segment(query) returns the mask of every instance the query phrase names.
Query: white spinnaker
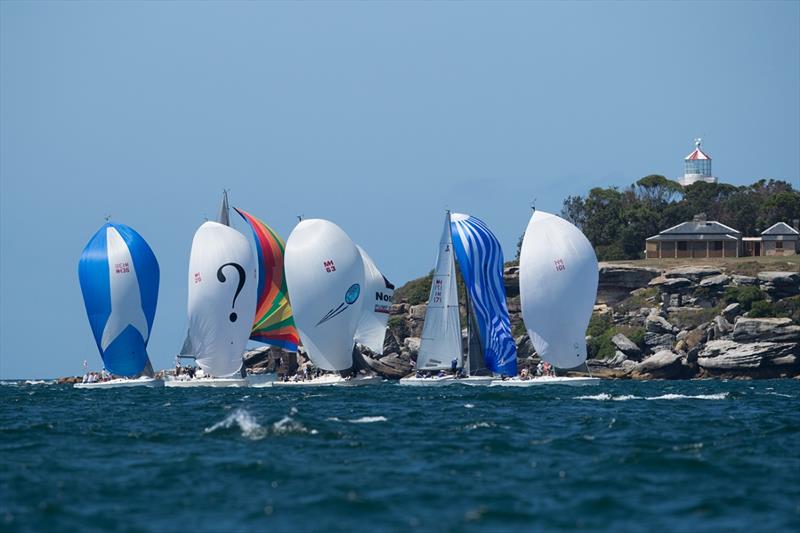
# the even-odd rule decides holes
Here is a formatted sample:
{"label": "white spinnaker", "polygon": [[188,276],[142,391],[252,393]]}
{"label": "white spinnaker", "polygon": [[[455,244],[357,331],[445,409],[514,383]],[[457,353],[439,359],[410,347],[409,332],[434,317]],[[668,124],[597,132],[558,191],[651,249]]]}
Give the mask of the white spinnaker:
{"label": "white spinnaker", "polygon": [[364,277],[365,275],[362,315],[356,331],[355,341],[366,346],[374,353],[382,354],[389,314],[394,288],[386,279],[363,248],[357,246],[364,265]]}
{"label": "white spinnaker", "polygon": [[586,332],[596,298],[598,283],[598,262],[590,242],[578,228],[558,216],[536,210],[529,221],[523,240],[520,256],[520,293],[523,318],[529,335],[538,354],[546,361],[560,368],[573,368],[584,363],[587,357],[585,339]]}
{"label": "white spinnaker", "polygon": [[417,369],[437,369],[450,368],[453,358],[461,362],[462,352],[462,345],[457,286],[450,220],[450,215],[448,211],[439,245],[436,268],[434,273],[426,311],[417,363]]}
{"label": "white spinnaker", "polygon": [[[197,363],[206,373],[216,377],[230,376],[240,370],[243,352],[250,334],[256,306],[257,277],[255,263],[249,240],[236,229],[209,220],[199,227],[193,238],[189,269],[188,313],[189,319],[189,337]],[[242,273],[245,281],[237,294]]]}
{"label": "white spinnaker", "polygon": [[149,327],[142,306],[140,289],[132,256],[125,241],[115,227],[107,227],[106,232],[107,252],[108,260],[111,313],[105,325],[101,340],[101,350],[105,350],[130,324],[137,329],[146,343],[149,337]]}
{"label": "white spinnaker", "polygon": [[361,317],[365,298],[363,262],[356,246],[345,232],[332,222],[319,219],[308,219],[300,222],[294,229],[286,242],[284,262],[288,293],[293,310],[295,323],[304,347],[313,363],[322,369],[340,371],[352,368],[355,330]]}

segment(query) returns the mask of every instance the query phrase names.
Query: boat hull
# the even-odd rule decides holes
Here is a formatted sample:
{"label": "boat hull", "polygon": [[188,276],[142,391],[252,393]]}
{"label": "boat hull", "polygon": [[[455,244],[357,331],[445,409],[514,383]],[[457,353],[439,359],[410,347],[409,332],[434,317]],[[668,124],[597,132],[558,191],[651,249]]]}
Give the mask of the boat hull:
{"label": "boat hull", "polygon": [[453,380],[453,383],[462,385],[471,386],[490,386],[497,379],[493,376],[470,376],[465,378],[457,378]]}
{"label": "boat hull", "polygon": [[159,379],[150,378],[128,379],[120,378],[102,382],[86,383],[78,383],[74,384],[74,388],[81,389],[105,389],[116,388],[139,387],[150,387],[152,388],[164,386],[164,382]]}
{"label": "boat hull", "polygon": [[165,387],[176,388],[192,388],[196,387],[217,388],[242,387],[247,386],[246,380],[239,378],[194,378],[196,379],[178,380],[169,380],[163,383]]}
{"label": "boat hull", "polygon": [[547,385],[586,386],[590,386],[599,385],[601,379],[593,377],[557,377],[545,376],[522,380],[515,378],[504,380],[494,380],[490,386],[495,387],[529,387]]}
{"label": "boat hull", "polygon": [[260,388],[271,387],[278,379],[276,373],[270,373],[268,374],[258,374],[248,375],[245,380],[248,387]]}
{"label": "boat hull", "polygon": [[349,387],[376,384],[381,382],[382,378],[375,376],[359,376],[355,378],[344,378],[340,376],[331,375],[321,376],[321,377],[303,381],[275,381],[272,386],[277,387],[308,387],[331,386]]}
{"label": "boat hull", "polygon": [[414,376],[403,378],[399,380],[399,385],[404,386],[427,387],[435,387],[455,384],[457,380],[454,379],[452,375],[446,375],[448,376],[438,377],[418,378]]}

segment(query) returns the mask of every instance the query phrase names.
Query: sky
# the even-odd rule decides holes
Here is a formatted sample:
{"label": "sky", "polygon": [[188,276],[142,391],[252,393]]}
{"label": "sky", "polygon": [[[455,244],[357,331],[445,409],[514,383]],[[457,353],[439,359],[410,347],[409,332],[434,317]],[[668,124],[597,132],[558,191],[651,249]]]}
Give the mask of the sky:
{"label": "sky", "polygon": [[251,212],[287,238],[299,216],[331,219],[366,249],[387,277],[398,285],[432,270],[445,209],[476,215],[493,228],[510,260],[535,202],[538,209],[559,213],[563,199],[598,186],[625,186],[652,172],[676,178],[696,136],[713,159],[713,172],[725,182],[743,186],[761,178],[784,179],[800,187],[800,7],[799,2],[509,2],[321,2],[112,2],[0,2],[0,379],[80,375],[84,358],[96,370],[102,366],[85,314],[77,276],[79,253],[107,217],[135,228],[151,244],[161,267],[161,289],[149,350],[156,369],[171,366],[185,334],[188,260],[193,233],[206,217],[216,217],[222,189],[229,189],[231,204]]}

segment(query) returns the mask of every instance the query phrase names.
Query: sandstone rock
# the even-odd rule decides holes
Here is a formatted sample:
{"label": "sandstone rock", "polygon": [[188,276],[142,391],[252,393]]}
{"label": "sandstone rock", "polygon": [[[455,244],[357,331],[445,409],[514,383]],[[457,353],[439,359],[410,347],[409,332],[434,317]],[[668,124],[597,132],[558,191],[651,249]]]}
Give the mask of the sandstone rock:
{"label": "sandstone rock", "polygon": [[626,354],[619,350],[617,350],[614,356],[607,361],[607,365],[610,367],[620,367],[623,362],[627,360]]}
{"label": "sandstone rock", "polygon": [[635,370],[637,366],[637,363],[631,360],[626,360],[621,363],[620,368],[627,373],[629,373]]}
{"label": "sandstone rock", "polygon": [[725,307],[722,312],[722,316],[724,316],[727,321],[732,322],[734,321],[735,317],[739,316],[743,311],[741,304],[737,303],[732,303]]}
{"label": "sandstone rock", "polygon": [[687,292],[694,284],[692,281],[686,278],[668,278],[665,276],[661,276],[654,278],[649,282],[649,286],[656,287],[662,292],[671,294],[681,292]]}
{"label": "sandstone rock", "polygon": [[732,284],[735,286],[745,286],[756,285],[758,282],[757,278],[749,276],[739,275],[732,275]]}
{"label": "sandstone rock", "polygon": [[406,337],[403,342],[403,346],[411,353],[416,353],[419,351],[420,343],[421,342],[419,337]]}
{"label": "sandstone rock", "polygon": [[641,350],[638,346],[622,333],[618,333],[611,338],[611,342],[614,344],[618,351],[623,353],[626,357],[629,356],[633,358],[639,358],[642,354]]}
{"label": "sandstone rock", "polygon": [[390,316],[405,315],[409,310],[410,306],[406,303],[401,303],[397,304],[392,304],[390,307],[390,313],[389,311]]}
{"label": "sandstone rock", "polygon": [[410,307],[409,314],[410,318],[418,320],[422,320],[424,319],[427,307],[427,304],[419,304]]}
{"label": "sandstone rock", "polygon": [[751,341],[795,342],[800,341],[800,326],[793,324],[791,318],[752,318],[740,317],[735,323],[733,331],[733,339],[738,342]]}
{"label": "sandstone rock", "polygon": [[794,272],[760,272],[758,277],[760,288],[772,296],[779,299],[800,294],[800,273]]}
{"label": "sandstone rock", "polygon": [[517,348],[517,355],[518,359],[522,359],[527,358],[536,354],[535,349],[532,342],[527,334],[518,337],[515,341]]}
{"label": "sandstone rock", "polygon": [[707,343],[699,354],[698,361],[699,366],[706,369],[721,370],[742,370],[781,365],[790,366],[796,364],[798,343],[790,343],[761,342],[744,344],[726,340],[715,340]]}
{"label": "sandstone rock", "polygon": [[661,334],[650,332],[645,333],[644,342],[652,351],[656,352],[663,349],[671,349],[676,339],[675,335],[669,334]]}
{"label": "sandstone rock", "polygon": [[645,329],[649,332],[660,334],[670,333],[675,333],[679,330],[658,314],[652,313],[645,319]]}
{"label": "sandstone rock", "polygon": [[670,269],[664,273],[664,277],[669,278],[686,278],[696,283],[704,278],[721,274],[721,270],[716,268],[710,267],[683,266]]}
{"label": "sandstone rock", "polygon": [[516,268],[516,270],[504,274],[504,284],[506,292],[507,297],[513,297],[519,295],[519,271],[518,267],[511,267],[506,271]]}
{"label": "sandstone rock", "polygon": [[716,316],[713,320],[713,326],[715,333],[715,338],[719,339],[733,331],[733,327],[722,315]]}
{"label": "sandstone rock", "polygon": [[362,356],[365,363],[368,368],[384,378],[391,379],[399,379],[411,373],[412,367],[410,360],[407,356],[403,356],[396,353],[390,353],[379,360],[366,356]]}
{"label": "sandstone rock", "polygon": [[627,298],[632,290],[646,287],[649,281],[659,275],[659,269],[620,264],[600,263],[599,268],[599,279],[597,303],[613,304]]}
{"label": "sandstone rock", "polygon": [[675,375],[679,373],[678,370],[682,365],[681,360],[683,356],[670,350],[661,350],[644,360],[636,366],[635,370],[640,373],[644,374]]}
{"label": "sandstone rock", "polygon": [[702,287],[707,288],[713,290],[719,290],[725,285],[729,283],[730,277],[724,274],[719,274],[704,278],[699,284],[701,288]]}

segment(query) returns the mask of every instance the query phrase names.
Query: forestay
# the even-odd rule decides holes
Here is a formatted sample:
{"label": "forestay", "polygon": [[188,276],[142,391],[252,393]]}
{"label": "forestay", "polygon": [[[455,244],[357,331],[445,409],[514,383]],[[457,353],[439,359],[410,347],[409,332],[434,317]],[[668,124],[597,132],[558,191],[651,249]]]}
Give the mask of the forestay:
{"label": "forestay", "polygon": [[450,368],[452,359],[460,361],[462,352],[461,330],[450,220],[450,214],[448,211],[439,244],[436,264],[427,306],[417,361],[417,369],[439,369]]}
{"label": "forestay", "polygon": [[471,310],[483,353],[485,366],[493,372],[512,376],[517,374],[516,355],[516,347],[511,331],[503,275],[503,254],[499,241],[482,220],[469,215],[453,213],[451,217],[452,238],[456,256],[472,304]]}
{"label": "forestay", "polygon": [[523,319],[537,353],[546,361],[560,368],[572,368],[583,364],[587,357],[585,339],[586,332],[596,298],[598,282],[598,265],[595,253],[589,241],[578,228],[562,218],[537,210],[532,214],[523,239],[520,257],[520,291]]}
{"label": "forestay", "polygon": [[247,238],[235,229],[216,222],[209,221],[201,225],[194,236],[190,258],[188,283],[189,287],[188,308],[190,344],[199,366],[207,373],[216,377],[230,376],[240,370],[243,352],[251,329],[255,312],[257,277],[253,255]]}
{"label": "forestay", "polygon": [[357,246],[364,265],[364,300],[362,314],[356,332],[355,341],[367,347],[376,354],[382,354],[389,314],[395,287],[385,277],[379,270],[371,258],[362,247]]}
{"label": "forestay", "polygon": [[286,246],[285,265],[288,291],[300,337],[311,361],[317,366],[325,370],[343,371],[352,367],[355,330],[362,315],[363,301],[364,268],[360,253],[348,235],[336,225],[320,218],[300,221],[289,236]]}
{"label": "forestay", "polygon": [[156,258],[146,241],[134,229],[122,224],[106,223],[92,238],[84,249],[79,262],[79,280],[91,328],[106,369],[114,375],[132,377],[151,367],[146,349],[152,327],[156,309],[159,283],[159,268]]}

